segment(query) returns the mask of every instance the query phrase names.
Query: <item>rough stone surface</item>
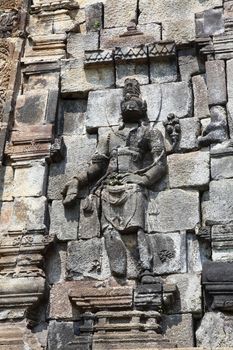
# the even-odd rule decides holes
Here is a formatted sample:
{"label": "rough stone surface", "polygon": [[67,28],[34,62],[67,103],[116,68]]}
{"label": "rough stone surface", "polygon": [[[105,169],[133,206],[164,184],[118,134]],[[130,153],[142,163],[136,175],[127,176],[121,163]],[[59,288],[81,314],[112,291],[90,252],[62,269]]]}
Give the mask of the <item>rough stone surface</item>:
{"label": "rough stone surface", "polygon": [[124,86],[124,82],[127,77],[136,78],[139,82],[141,84],[148,84],[149,82],[149,75],[148,68],[147,64],[130,62],[125,63],[121,64],[116,64],[116,86],[118,87],[122,87]]}
{"label": "rough stone surface", "polygon": [[10,166],[5,166],[7,167],[2,166],[0,169],[0,195],[1,201],[9,201],[13,200],[13,181],[14,175],[13,168]]}
{"label": "rough stone surface", "polygon": [[198,151],[200,152],[192,152],[184,154],[175,154],[168,157],[169,182],[171,188],[183,188],[187,187],[194,188],[202,188],[208,186],[209,181],[210,177],[209,164],[209,152]]}
{"label": "rough stone surface", "polygon": [[206,84],[204,75],[198,75],[192,77],[193,90],[194,96],[194,117],[198,118],[200,119],[209,117],[210,114],[208,106],[208,97],[207,86]]}
{"label": "rough stone surface", "polygon": [[50,248],[47,250],[46,257],[46,270],[48,281],[49,284],[53,284],[65,280],[66,268],[66,252],[67,248],[65,243],[61,243],[57,244],[52,244]]}
{"label": "rough stone surface", "polygon": [[149,2],[146,0],[140,0],[140,9],[141,13],[139,17],[139,23],[154,22],[162,22],[163,30],[163,40],[175,40],[180,43],[181,42],[186,42],[194,40],[195,36],[195,28],[194,13],[200,12],[206,9],[217,6],[221,6],[222,4],[220,0],[207,0],[202,2],[195,0],[186,0],[181,2],[178,0],[171,2],[169,0],[165,1],[150,0]]}
{"label": "rough stone surface", "polygon": [[179,69],[182,82],[183,81],[188,81],[191,79],[192,75],[197,74],[204,70],[204,69],[203,65],[199,61],[196,54],[195,49],[185,49],[183,50],[179,50],[178,53],[178,57]]}
{"label": "rough stone surface", "polygon": [[174,313],[178,312],[195,313],[199,314],[202,310],[202,298],[200,280],[201,277],[200,274],[189,273],[185,274],[179,274],[171,275],[166,278],[166,283],[172,283],[176,284],[178,289],[178,293],[177,298],[175,303],[173,303],[172,310]]}
{"label": "rough stone surface", "polygon": [[96,69],[84,69],[83,59],[74,59],[72,60],[65,60],[62,62],[61,83],[61,93],[65,96],[71,96],[83,97],[87,96],[88,92],[92,90],[97,90],[106,88],[110,88],[114,87],[114,71],[112,66],[106,67],[100,67]]}
{"label": "rough stone surface", "polygon": [[163,316],[162,321],[162,327],[163,331],[166,335],[173,343],[177,344],[178,348],[186,348],[193,347],[194,345],[193,322],[192,318],[192,314],[177,314],[173,315],[169,315]]}
{"label": "rough stone surface", "polygon": [[137,29],[143,33],[143,35],[127,36],[121,37],[127,31],[127,27],[112,28],[101,30],[100,35],[100,49],[106,49],[118,47],[135,46],[146,44],[151,44],[157,41],[161,40],[161,25],[157,23],[148,23],[150,24],[137,25]]}
{"label": "rough stone surface", "polygon": [[131,20],[136,18],[137,0],[131,0],[127,2],[123,0],[121,0],[117,1],[117,3],[113,0],[108,0],[105,5],[104,8],[104,27],[107,28],[116,27],[127,26]]}
{"label": "rough stone surface", "polygon": [[216,180],[220,180],[226,178],[232,178],[233,176],[233,156],[229,155],[231,156],[224,156],[220,158],[211,158],[211,175],[212,179]]}
{"label": "rough stone surface", "polygon": [[78,229],[79,209],[79,205],[78,201],[77,204],[73,207],[68,209],[64,208],[62,201],[58,200],[54,200],[52,204],[51,212],[50,216],[51,222],[50,230],[50,234],[54,234],[61,241],[63,241],[76,240],[78,235]]}
{"label": "rough stone surface", "polygon": [[[64,107],[64,115],[63,134],[66,135],[84,135],[86,134],[86,130],[85,125],[86,117],[87,101],[84,99],[79,99],[75,100],[64,100],[63,109]],[[69,149],[67,149],[67,152],[69,152]]]}
{"label": "rough stone surface", "polygon": [[[142,98],[147,101],[147,114],[150,121],[162,121],[166,119],[169,113],[173,113],[182,118],[191,116],[191,110],[192,106],[191,93],[187,83],[183,82],[177,83],[169,83],[161,85],[157,84],[146,85],[141,87]],[[122,97],[122,92],[121,88],[116,90],[89,92],[87,111],[87,118],[86,125],[89,130],[95,129],[102,126],[118,125],[121,115],[120,108],[120,104]]]}
{"label": "rough stone surface", "polygon": [[201,324],[196,333],[197,345],[206,348],[220,348],[229,347],[233,346],[233,331],[232,333],[233,326],[231,318],[223,313],[219,312],[207,312],[202,319]]}
{"label": "rough stone surface", "polygon": [[55,349],[60,350],[62,350],[68,347],[69,342],[70,342],[79,334],[78,327],[78,323],[76,322],[63,322],[51,321],[49,325],[48,336],[48,349],[51,350]]}
{"label": "rough stone surface", "polygon": [[227,70],[227,85],[228,101],[227,105],[228,117],[229,129],[230,133],[230,137],[233,137],[233,111],[232,113],[233,107],[233,89],[231,83],[231,82],[233,78],[233,58],[232,60],[228,60],[226,64]]}
{"label": "rough stone surface", "polygon": [[80,59],[78,58],[83,58],[85,49],[87,51],[98,50],[99,42],[99,33],[97,32],[92,32],[85,35],[84,35],[80,33],[70,33],[67,40],[67,52],[70,57]]}
{"label": "rough stone surface", "polygon": [[211,250],[209,246],[208,242],[199,241],[195,234],[191,233],[187,233],[187,246],[188,266],[188,273],[199,272],[199,274],[202,270],[203,263],[210,259],[211,255]]}
{"label": "rough stone surface", "polygon": [[185,119],[180,119],[181,135],[179,144],[179,148],[183,151],[192,150],[196,150],[198,146],[196,145],[198,144],[197,139],[201,132],[201,126],[199,120],[196,118],[183,118]]}
{"label": "rough stone surface", "polygon": [[13,202],[0,202],[1,212],[0,217],[1,231],[7,230],[9,227],[10,226],[13,212]]}
{"label": "rough stone surface", "polygon": [[[70,301],[69,296],[69,291],[77,285],[77,281],[64,281],[66,282],[55,283],[52,287],[50,292],[49,307],[49,316],[51,319],[58,320],[67,320],[71,321],[73,320],[77,320],[79,313]],[[93,283],[92,286],[93,288]]]}
{"label": "rough stone surface", "polygon": [[78,241],[68,243],[67,269],[68,275],[69,278],[78,279],[85,277],[95,278],[93,279],[101,280],[105,279],[110,276],[109,264],[106,252],[104,246],[104,239],[93,238],[93,239],[85,241],[80,240]]}
{"label": "rough stone surface", "polygon": [[224,31],[224,24],[223,11],[220,7],[220,9],[211,9],[207,10],[200,14],[198,14],[198,18],[196,20],[196,34],[201,37],[209,35],[209,36],[222,34]]}
{"label": "rough stone surface", "polygon": [[174,233],[160,234],[153,234],[149,235],[151,249],[153,254],[154,272],[159,275],[175,273],[186,273],[186,253],[185,249],[186,235],[185,233],[180,233],[172,232]]}
{"label": "rough stone surface", "polygon": [[226,88],[225,63],[223,60],[218,60],[214,61],[210,61],[206,62],[206,73],[207,77],[208,95],[208,99],[209,105],[219,105],[226,104],[227,101]]}
{"label": "rough stone surface", "polygon": [[34,162],[28,167],[15,169],[14,180],[14,192],[13,190],[14,197],[34,197],[41,196],[45,195],[46,184],[47,180],[47,168],[46,164],[38,163]]}
{"label": "rough stone surface", "polygon": [[25,229],[31,230],[36,229],[45,229],[45,216],[46,212],[47,202],[45,197],[34,198],[30,197],[26,198],[20,197],[15,199],[13,207],[13,212],[10,227],[12,231],[24,230]]}
{"label": "rough stone surface", "polygon": [[180,231],[190,229],[194,229],[199,222],[199,195],[197,191],[188,191],[177,189],[165,191],[159,193],[155,193],[151,192],[147,215],[148,228],[149,232],[169,232]]}
{"label": "rough stone surface", "polygon": [[[49,199],[54,199],[61,200],[62,198],[61,192],[65,185],[73,176],[77,176],[78,171],[85,171],[88,167],[92,157],[96,150],[96,135],[90,135],[86,134],[82,135],[76,135],[82,132],[82,124],[79,124],[79,128],[81,125],[81,130],[74,135],[64,136],[64,141],[67,149],[66,154],[65,160],[59,163],[51,164],[50,168],[48,190],[48,195]],[[83,197],[85,195],[85,191],[80,191],[79,197]],[[76,117],[72,114],[71,116],[72,120]]]}
{"label": "rough stone surface", "polygon": [[207,224],[221,224],[228,223],[232,221],[233,207],[233,201],[231,195],[231,191],[233,187],[233,181],[230,179],[223,179],[225,180],[211,181],[209,187],[209,194],[208,198],[204,198],[202,205],[203,222]]}
{"label": "rough stone surface", "polygon": [[177,75],[177,63],[175,55],[173,58],[173,56],[171,57],[164,57],[161,59],[150,59],[150,79],[152,83],[164,83],[173,82],[177,81],[178,76]]}

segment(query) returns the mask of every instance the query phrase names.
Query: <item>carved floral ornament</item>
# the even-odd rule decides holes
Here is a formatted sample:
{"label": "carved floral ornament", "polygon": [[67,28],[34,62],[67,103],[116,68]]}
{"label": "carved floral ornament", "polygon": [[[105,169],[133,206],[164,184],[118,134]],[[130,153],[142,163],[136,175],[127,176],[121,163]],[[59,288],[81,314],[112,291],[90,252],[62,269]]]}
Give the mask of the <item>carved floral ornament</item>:
{"label": "carved floral ornament", "polygon": [[3,111],[4,105],[6,98],[6,93],[9,83],[12,64],[9,58],[12,54],[13,48],[12,44],[11,44],[4,40],[3,40],[1,41],[0,42],[0,69],[1,73],[0,80],[0,118],[2,118]]}
{"label": "carved floral ornament", "polygon": [[19,8],[22,2],[21,0],[1,0],[0,7],[0,9],[10,9]]}

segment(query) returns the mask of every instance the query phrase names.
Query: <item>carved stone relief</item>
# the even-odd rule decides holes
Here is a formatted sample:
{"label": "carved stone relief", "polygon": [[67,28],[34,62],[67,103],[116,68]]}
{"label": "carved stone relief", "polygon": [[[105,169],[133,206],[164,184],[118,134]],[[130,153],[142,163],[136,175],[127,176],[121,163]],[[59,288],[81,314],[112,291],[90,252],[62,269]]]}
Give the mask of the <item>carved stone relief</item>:
{"label": "carved stone relief", "polygon": [[2,121],[3,114],[3,110],[6,99],[6,95],[9,82],[10,79],[10,75],[12,67],[12,62],[11,60],[13,52],[13,45],[4,40],[0,40],[0,67],[1,71],[0,84],[0,120]]}
{"label": "carved stone relief", "polygon": [[[101,204],[102,210],[101,223],[111,269],[112,273],[119,277],[125,277],[127,269],[127,257],[125,245],[121,238],[121,234],[127,234],[127,232],[135,232],[139,251],[140,261],[142,276],[147,281],[152,270],[152,258],[145,233],[145,222],[144,213],[147,202],[147,194],[146,189],[162,178],[165,173],[166,155],[162,136],[158,130],[150,127],[148,123],[146,114],[147,108],[146,102],[142,100],[140,88],[138,81],[134,79],[126,79],[123,94],[123,101],[121,102],[122,120],[122,124],[121,129],[124,130],[126,124],[132,127],[126,131],[123,137],[119,139],[118,144],[113,148],[110,147],[110,140],[114,135],[110,132],[105,139],[99,141],[98,149],[92,159],[92,164],[87,173],[78,173],[77,176],[66,185],[63,192],[64,198],[64,205],[71,205],[76,199],[78,192],[84,185],[91,184],[92,179],[99,178],[92,190],[92,195],[96,195],[101,189]],[[151,158],[151,164],[145,164],[143,160],[147,153]],[[93,197],[89,197],[89,202],[87,208],[92,207]],[[137,127],[133,127],[133,123],[137,123]],[[82,236],[82,232],[78,233]]]}

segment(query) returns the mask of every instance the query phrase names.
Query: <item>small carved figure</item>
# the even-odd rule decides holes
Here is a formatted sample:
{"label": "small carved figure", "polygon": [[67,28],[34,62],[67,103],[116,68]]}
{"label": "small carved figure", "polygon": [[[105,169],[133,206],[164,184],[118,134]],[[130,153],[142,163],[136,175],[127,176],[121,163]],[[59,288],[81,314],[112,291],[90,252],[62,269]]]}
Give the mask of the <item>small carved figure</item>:
{"label": "small carved figure", "polygon": [[172,151],[174,151],[177,146],[180,139],[180,137],[181,131],[179,118],[174,115],[172,113],[168,115],[167,119],[163,124],[165,128],[166,132],[170,139],[172,144]]}
{"label": "small carved figure", "polygon": [[221,106],[213,106],[210,111],[211,119],[210,123],[209,123],[203,131],[202,135],[198,139],[199,146],[203,147],[208,146],[212,144],[221,143],[227,139],[227,126],[225,109]]}
{"label": "small carved figure", "polygon": [[86,206],[91,208],[93,196],[99,196],[101,204],[101,224],[112,273],[119,277],[126,277],[127,263],[126,247],[120,235],[131,233],[136,233],[142,276],[142,282],[148,281],[152,275],[152,256],[145,232],[145,211],[147,204],[147,190],[164,176],[166,169],[166,156],[163,137],[160,131],[150,126],[147,119],[147,109],[146,102],[141,99],[139,82],[135,79],[126,79],[123,94],[124,99],[121,104],[123,122],[120,129],[116,133],[113,129],[105,137],[99,140],[98,148],[92,159],[92,163],[86,172],[80,172],[71,181],[67,183],[63,191],[63,205],[68,206],[74,203],[81,188],[95,182],[89,201]]}

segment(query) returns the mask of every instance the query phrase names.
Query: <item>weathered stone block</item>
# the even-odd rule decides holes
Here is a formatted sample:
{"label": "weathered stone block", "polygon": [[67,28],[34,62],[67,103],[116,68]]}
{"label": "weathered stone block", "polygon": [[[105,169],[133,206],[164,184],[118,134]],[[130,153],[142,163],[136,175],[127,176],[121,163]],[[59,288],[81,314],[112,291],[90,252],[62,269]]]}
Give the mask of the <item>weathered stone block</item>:
{"label": "weathered stone block", "polygon": [[45,119],[46,111],[48,96],[48,91],[44,90],[41,90],[37,89],[39,90],[35,90],[28,92],[26,92],[25,95],[22,95],[18,97],[16,109],[16,120],[20,123],[34,124],[38,124],[43,123],[44,119]]}
{"label": "weathered stone block", "polygon": [[216,225],[212,226],[212,233],[211,237],[212,247],[212,261],[232,262],[233,260],[233,224],[228,224],[230,225]]}
{"label": "weathered stone block", "polygon": [[[165,120],[170,113],[174,113],[177,117],[181,118],[185,117],[192,116],[192,98],[191,91],[187,83],[183,82],[178,82],[176,83],[168,83],[161,85],[162,91],[162,108],[159,120]],[[152,99],[156,96],[153,96],[153,90],[149,88],[154,85],[149,85],[147,88],[145,87],[140,90],[142,90],[143,98],[147,100],[148,104],[148,115],[150,120],[153,121],[155,120],[155,110],[153,109],[154,105],[152,107]],[[156,95],[157,99],[160,99],[160,93]],[[145,93],[148,92],[148,95]]]}
{"label": "weathered stone block", "polygon": [[182,273],[186,272],[186,233],[181,233],[173,232],[175,233],[160,234],[158,233],[149,235],[150,244],[152,255],[153,253],[153,258],[154,272],[159,275],[165,274],[176,273]]}
{"label": "weathered stone block", "polygon": [[119,87],[124,87],[124,82],[127,77],[129,77],[137,79],[140,84],[141,85],[145,84],[149,84],[148,65],[140,62],[139,63],[133,62],[124,62],[123,64],[117,63],[116,66],[116,86]]}
{"label": "weathered stone block", "polygon": [[200,71],[204,71],[204,67],[200,62],[198,59],[197,54],[195,49],[184,49],[178,51],[178,58],[179,68],[182,82],[183,81],[188,81],[190,80],[192,75],[199,73]]}
{"label": "weathered stone block", "polygon": [[85,283],[85,285],[90,286],[90,283],[93,288],[94,288],[94,283],[91,284],[90,281],[64,281],[61,283],[57,283],[53,285],[50,292],[49,309],[49,317],[50,319],[61,320],[77,320],[78,316],[80,312],[74,307],[69,298],[69,293],[70,289],[76,287],[78,282],[78,286],[82,287],[81,283]]}
{"label": "weathered stone block", "polygon": [[[143,100],[146,100],[147,104],[147,114],[150,121],[162,121],[166,119],[169,113],[174,113],[180,118],[191,116],[192,110],[192,98],[190,90],[187,83],[183,82],[179,82],[177,83],[155,84],[145,85],[141,86],[141,92]],[[121,103],[123,93],[121,89],[116,89],[114,90],[89,92],[86,126],[91,131],[95,130],[99,127],[104,127],[118,125],[121,115],[120,103]]]}
{"label": "weathered stone block", "polygon": [[84,69],[83,59],[74,59],[72,60],[62,60],[61,79],[61,93],[65,96],[70,96],[83,97],[87,96],[88,92],[92,90],[96,90],[101,89],[114,87],[114,71],[113,66],[107,66],[90,69]]}
{"label": "weathered stone block", "polygon": [[45,266],[47,279],[49,284],[53,284],[65,280],[66,266],[66,250],[67,248],[65,243],[55,243],[57,244],[52,244],[46,252],[46,261]]}
{"label": "weathered stone block", "polygon": [[227,102],[228,119],[230,135],[231,139],[233,136],[233,88],[231,82],[233,78],[233,59],[226,61],[227,73],[227,85],[228,103]]}
{"label": "weathered stone block", "polygon": [[168,156],[169,182],[171,188],[183,188],[187,187],[202,188],[207,186],[209,182],[210,176],[210,172],[209,165],[210,159],[209,152],[203,151],[196,152],[192,152],[184,154],[175,154]]}
{"label": "weathered stone block", "polygon": [[10,230],[15,231],[26,229],[30,230],[43,229],[45,228],[46,213],[47,205],[47,201],[45,197],[33,198],[32,197],[20,198],[20,197],[15,199],[13,207],[13,213],[10,228]]}
{"label": "weathered stone block", "polygon": [[1,201],[12,201],[13,199],[13,179],[14,175],[13,172],[13,168],[10,166],[1,166],[0,169],[0,195]]}
{"label": "weathered stone block", "polygon": [[163,31],[163,40],[175,40],[180,43],[195,40],[195,21],[194,14],[198,12],[204,11],[206,9],[217,6],[222,6],[221,0],[208,0],[201,2],[197,0],[187,0],[181,1],[177,0],[173,1],[155,0],[141,0],[139,6],[140,13],[139,20],[139,24],[143,23],[154,22],[158,22],[162,23]]}
{"label": "weathered stone block", "polygon": [[228,223],[232,221],[233,209],[233,199],[231,195],[233,188],[233,179],[223,179],[225,180],[211,181],[209,186],[209,196],[208,200],[203,199],[202,206],[203,222],[207,224],[221,224]]}
{"label": "weathered stone block", "polygon": [[47,182],[47,164],[36,162],[32,162],[29,166],[17,168],[15,169],[14,180],[14,197],[34,197],[41,196],[45,195],[46,186]]}
{"label": "weathered stone block", "polygon": [[0,219],[1,231],[6,231],[8,228],[10,226],[13,212],[13,202],[0,202],[1,211],[0,215]]}
{"label": "weathered stone block", "polygon": [[79,224],[78,237],[81,239],[88,239],[96,237],[100,237],[101,232],[100,221],[99,219],[100,215],[100,205],[99,200],[97,196],[93,196],[92,199],[92,210],[88,210],[87,207],[87,202],[85,199],[81,200],[80,217]]}
{"label": "weathered stone block", "polygon": [[103,280],[109,277],[110,275],[109,263],[104,245],[104,239],[95,238],[85,241],[80,240],[75,242],[68,243],[68,249],[67,266],[68,278],[79,279],[83,277],[88,277],[93,278],[99,280]]}
{"label": "weathered stone block", "polygon": [[217,60],[213,61],[207,61],[206,64],[206,74],[207,78],[208,94],[208,99],[209,105],[218,105],[226,104],[227,101],[226,88],[225,63],[223,60]]}
{"label": "weathered stone block", "polygon": [[150,79],[152,83],[164,83],[173,82],[177,81],[177,63],[176,56],[172,56],[170,57],[166,57],[155,59],[150,59]]}
{"label": "weathered stone block", "polygon": [[[60,163],[55,164],[51,164],[50,168],[48,190],[48,197],[51,199],[62,199],[61,192],[65,185],[73,176],[77,176],[78,172],[87,170],[92,157],[96,150],[96,135],[86,135],[88,134],[81,135],[77,135],[64,136],[64,140],[66,147],[67,152],[65,160]],[[80,191],[79,196],[82,198],[86,192],[85,189]]]}
{"label": "weathered stone block", "polygon": [[99,2],[88,5],[85,8],[85,13],[86,25],[86,29],[89,33],[90,30],[92,33],[101,29],[103,25],[103,4],[102,2],[97,3]]}
{"label": "weathered stone block", "polygon": [[231,316],[225,314],[220,312],[206,312],[201,322],[200,326],[196,332],[197,344],[198,347],[210,348],[212,349],[216,348],[233,347],[233,324]]}
{"label": "weathered stone block", "polygon": [[125,47],[129,46],[132,47],[145,44],[153,43],[157,41],[161,40],[161,25],[157,23],[150,23],[148,24],[138,25],[137,30],[141,31],[144,35],[125,36],[121,36],[127,32],[127,27],[121,27],[105,29],[101,30],[100,35],[100,49],[108,49],[118,47]]}
{"label": "weathered stone block", "polygon": [[86,134],[86,130],[85,123],[86,117],[87,101],[85,100],[80,99],[76,100],[64,100],[63,109],[64,107],[64,121],[63,134],[66,135],[81,135]]}
{"label": "weathered stone block", "polygon": [[124,0],[120,0],[116,2],[113,0],[109,0],[105,3],[104,8],[104,27],[107,28],[116,27],[127,26],[131,20],[136,18],[137,0],[131,0],[126,3]]}
{"label": "weathered stone block", "polygon": [[75,339],[79,335],[79,331],[78,322],[58,322],[53,320],[49,322],[48,337],[48,350],[55,350],[53,349],[61,350],[68,349],[69,345],[68,344]]}
{"label": "weathered stone block", "polygon": [[194,97],[194,117],[198,118],[200,119],[209,117],[210,115],[208,104],[208,97],[207,86],[206,84],[204,75],[199,75],[192,77],[192,81]]}
{"label": "weathered stone block", "polygon": [[81,33],[69,33],[69,35],[67,39],[67,52],[71,58],[81,58],[81,60],[84,56],[84,51],[91,51],[98,50],[99,42],[99,33],[97,32],[92,32],[85,35]]}
{"label": "weathered stone block", "polygon": [[207,10],[202,13],[198,14],[196,20],[196,34],[201,37],[217,35],[224,33],[224,25],[223,10],[219,8],[220,9],[211,9]]}
{"label": "weathered stone block", "polygon": [[118,125],[121,115],[120,105],[122,98],[122,89],[118,89],[114,90],[90,92],[88,98],[87,113],[86,124],[87,130],[91,131],[96,129],[101,126]]}
{"label": "weathered stone block", "polygon": [[217,180],[223,179],[226,178],[233,178],[233,156],[231,155],[226,155],[226,156],[214,158],[212,156],[211,161],[211,175],[212,179]]}
{"label": "weathered stone block", "polygon": [[193,150],[197,149],[198,148],[197,141],[197,137],[200,135],[201,131],[201,126],[199,120],[196,118],[183,118],[185,119],[180,119],[181,135],[180,141],[179,143],[179,147],[182,151]]}
{"label": "weathered stone block", "polygon": [[150,200],[148,206],[147,216],[147,220],[148,228],[149,232],[169,232],[180,231],[190,229],[194,229],[200,220],[199,215],[199,195],[197,191],[188,191],[178,189],[174,189],[156,193],[150,192]]}
{"label": "weathered stone block", "polygon": [[211,255],[211,250],[209,246],[208,242],[204,242],[197,239],[196,235],[193,233],[188,233],[187,236],[187,246],[188,266],[188,272],[190,273],[197,272],[201,272],[202,270],[203,263],[210,259]]}
{"label": "weathered stone block", "polygon": [[173,315],[164,315],[162,318],[162,329],[164,334],[165,332],[165,337],[169,339],[172,343],[177,344],[178,349],[179,348],[189,348],[194,346],[193,322],[192,315],[192,314],[177,314]]}
{"label": "weathered stone block", "polygon": [[79,202],[75,203],[77,204],[70,208],[65,208],[61,200],[54,200],[52,204],[51,212],[50,217],[51,221],[50,230],[50,234],[56,235],[59,240],[64,241],[75,240],[77,239],[78,231],[79,209]]}
{"label": "weathered stone block", "polygon": [[166,283],[176,284],[178,289],[177,299],[173,304],[171,308],[171,313],[181,312],[190,313],[194,313],[198,314],[202,312],[202,302],[201,279],[201,275],[192,273],[188,273],[186,274],[181,274],[171,275],[166,278]]}

